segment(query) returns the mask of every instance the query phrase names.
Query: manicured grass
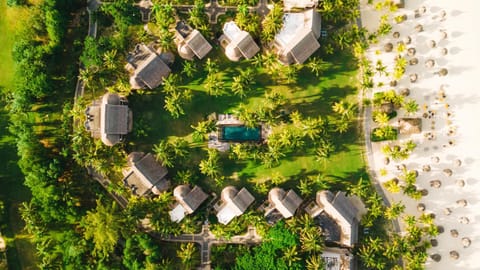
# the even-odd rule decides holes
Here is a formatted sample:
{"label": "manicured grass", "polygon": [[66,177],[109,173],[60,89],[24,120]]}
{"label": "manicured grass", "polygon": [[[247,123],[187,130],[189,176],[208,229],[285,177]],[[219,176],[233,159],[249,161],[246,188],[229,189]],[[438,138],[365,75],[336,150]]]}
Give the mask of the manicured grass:
{"label": "manicured grass", "polygon": [[0,3],[0,59],[3,59],[0,62],[0,88],[8,88],[13,81],[14,77],[14,64],[11,52],[14,44],[16,31],[22,23],[22,18],[26,18],[27,14],[27,9],[19,7],[12,8],[7,6],[5,0],[1,0]]}
{"label": "manicured grass", "polygon": [[[2,232],[6,237],[8,245],[7,252],[7,257],[9,269],[36,269],[35,248],[31,243],[28,235],[25,235],[23,231],[23,222],[19,214],[18,209],[21,203],[29,200],[31,196],[29,190],[23,184],[23,177],[17,165],[18,159],[14,137],[8,132],[8,114],[3,109],[5,104],[0,104],[0,142],[0,164],[4,164],[0,173],[0,199],[5,203],[6,221],[5,227],[2,227]],[[9,87],[14,83],[14,64],[11,52],[14,44],[16,32],[22,23],[22,18],[27,18],[27,9],[19,7],[11,8],[6,6],[6,1],[1,0],[0,5],[0,60],[0,91],[8,91]]]}
{"label": "manicured grass", "polygon": [[[288,101],[286,108],[290,111],[298,110],[302,115],[314,117],[320,115],[325,116],[332,113],[332,104],[342,99],[346,99],[353,103],[357,103],[356,80],[356,72],[352,57],[347,55],[336,55],[333,59],[326,59],[330,64],[318,79],[306,68],[300,71],[298,82],[292,85],[278,84],[260,70],[256,70],[254,90],[243,100],[228,92],[232,81],[232,77],[238,75],[240,71],[253,65],[246,61],[235,63],[228,61],[222,54],[220,48],[208,55],[213,59],[219,59],[220,69],[225,85],[225,93],[217,97],[209,96],[203,88],[202,84],[206,74],[200,72],[195,79],[183,82],[182,87],[191,89],[193,93],[193,100],[185,109],[186,114],[178,119],[172,119],[168,113],[163,109],[163,94],[157,90],[152,91],[145,95],[131,95],[129,99],[134,115],[135,134],[131,136],[129,150],[151,151],[152,145],[163,139],[173,136],[184,137],[189,141],[193,130],[191,127],[211,113],[223,113],[234,112],[241,102],[252,108],[256,108],[263,101],[265,91],[274,90],[285,96]],[[307,147],[304,153],[296,153],[290,154],[283,158],[280,165],[273,168],[268,168],[254,161],[240,162],[222,158],[223,166],[223,173],[227,178],[225,185],[231,184],[238,185],[251,185],[256,182],[263,182],[275,175],[282,175],[286,180],[285,186],[294,187],[298,184],[298,180],[310,175],[321,174],[323,179],[330,182],[341,181],[356,181],[358,176],[364,170],[363,145],[356,127],[352,127],[349,132],[335,137],[334,142],[338,150],[325,162],[320,162],[315,159],[315,149]],[[195,166],[204,155],[204,151],[195,151],[189,162]],[[214,183],[201,183],[207,187],[217,192],[221,187],[216,187]],[[206,149],[206,143],[195,146]],[[178,72],[178,62],[173,72]]]}

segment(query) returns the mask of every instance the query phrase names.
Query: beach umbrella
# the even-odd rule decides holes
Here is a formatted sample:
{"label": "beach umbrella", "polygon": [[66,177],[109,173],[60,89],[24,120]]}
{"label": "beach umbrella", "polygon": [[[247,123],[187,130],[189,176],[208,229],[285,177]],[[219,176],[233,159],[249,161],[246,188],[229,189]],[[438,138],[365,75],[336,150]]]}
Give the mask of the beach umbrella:
{"label": "beach umbrella", "polygon": [[434,67],[435,63],[436,62],[432,59],[429,59],[425,61],[425,67],[430,68]]}
{"label": "beach umbrella", "polygon": [[430,181],[430,186],[434,188],[440,188],[441,186],[441,181],[439,180],[434,180]]}
{"label": "beach umbrella", "polygon": [[422,32],[423,30],[423,25],[419,24],[415,26],[415,31],[418,32]]}
{"label": "beach umbrella", "polygon": [[407,37],[403,38],[404,43],[408,45],[409,43],[410,45],[412,40],[410,36],[405,36]]}
{"label": "beach umbrella", "polygon": [[441,260],[441,255],[440,255],[437,253],[433,254],[429,257],[433,260],[433,261],[438,262]]}
{"label": "beach umbrella", "polygon": [[465,185],[465,181],[461,179],[457,180],[456,181],[456,185],[460,187],[464,187]]}
{"label": "beach umbrella", "polygon": [[464,248],[466,248],[470,246],[471,245],[471,241],[470,238],[466,237],[463,237],[462,240],[462,244]]}
{"label": "beach umbrella", "polygon": [[463,162],[459,159],[455,159],[457,160],[454,160],[454,164],[456,167],[460,167],[462,163]]}
{"label": "beach umbrella", "polygon": [[389,85],[392,87],[393,87],[397,86],[398,82],[395,80],[391,80],[393,81],[390,81]]}
{"label": "beach umbrella", "polygon": [[412,47],[410,47],[409,49],[408,47],[407,54],[409,56],[414,56],[416,53],[416,49]]}
{"label": "beach umbrella", "polygon": [[396,32],[393,32],[392,36],[395,38],[399,38],[400,37],[400,33],[398,31],[394,31]]}
{"label": "beach umbrella", "polygon": [[441,39],[444,40],[442,39],[447,39],[448,35],[446,31],[444,30],[440,30],[440,39]]}
{"label": "beach umbrella", "polygon": [[418,79],[418,75],[415,73],[409,75],[410,81],[411,83],[415,83]]}
{"label": "beach umbrella", "polygon": [[427,41],[427,43],[428,47],[433,48],[437,47],[436,46],[436,42],[434,40],[431,40]]}
{"label": "beach umbrella", "polygon": [[425,204],[421,203],[417,204],[417,210],[421,212],[425,211],[426,207]]}
{"label": "beach umbrella", "polygon": [[391,52],[393,49],[393,45],[390,41],[388,44],[387,42],[384,46],[384,50],[387,52]]}
{"label": "beach umbrella", "polygon": [[444,208],[443,213],[444,211],[444,214],[448,216],[449,215],[453,212],[452,211],[450,208]]}
{"label": "beach umbrella", "polygon": [[450,251],[450,254],[449,252],[451,258],[455,260],[457,260],[459,257],[459,253],[457,251],[453,250],[454,251]]}
{"label": "beach umbrella", "polygon": [[438,245],[438,240],[436,239],[431,239],[430,242],[432,246],[433,247],[439,246]]}
{"label": "beach umbrella", "polygon": [[423,165],[422,171],[423,170],[424,172],[428,172],[431,171],[431,166],[429,165]]}
{"label": "beach umbrella", "polygon": [[446,176],[450,177],[453,173],[452,170],[447,168],[448,169],[444,169],[443,172],[444,172]]}
{"label": "beach umbrella", "polygon": [[387,165],[390,163],[390,159],[387,157],[385,157],[383,161],[384,164]]}
{"label": "beach umbrella", "polygon": [[446,76],[448,74],[448,70],[445,68],[440,69],[438,72],[434,73],[440,76]]}
{"label": "beach umbrella", "polygon": [[418,59],[417,58],[413,58],[409,60],[409,65],[417,65],[418,63]]}
{"label": "beach umbrella", "polygon": [[455,238],[457,238],[459,234],[457,230],[455,229],[451,229],[450,232],[451,236]]}
{"label": "beach umbrella", "polygon": [[400,94],[403,96],[409,96],[410,94],[410,89],[408,88],[404,88],[400,90]]}
{"label": "beach umbrella", "polygon": [[448,53],[448,49],[446,48],[441,48],[440,52],[442,56],[443,55],[447,55]]}

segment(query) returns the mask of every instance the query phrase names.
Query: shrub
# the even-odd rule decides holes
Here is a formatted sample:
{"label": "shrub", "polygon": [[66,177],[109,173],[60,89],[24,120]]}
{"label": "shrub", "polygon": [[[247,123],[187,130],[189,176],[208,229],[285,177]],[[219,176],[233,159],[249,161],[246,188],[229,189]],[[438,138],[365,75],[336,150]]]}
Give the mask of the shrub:
{"label": "shrub", "polygon": [[398,131],[392,127],[390,126],[384,126],[386,127],[379,128],[375,128],[372,130],[371,137],[371,141],[376,142],[390,140],[396,140],[398,135]]}

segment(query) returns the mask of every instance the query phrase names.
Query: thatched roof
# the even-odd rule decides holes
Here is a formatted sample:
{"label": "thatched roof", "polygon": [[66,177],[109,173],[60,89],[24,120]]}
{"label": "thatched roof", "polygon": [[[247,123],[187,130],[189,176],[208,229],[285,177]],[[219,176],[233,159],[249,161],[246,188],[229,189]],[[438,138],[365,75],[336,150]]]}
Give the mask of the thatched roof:
{"label": "thatched roof", "polygon": [[325,213],[332,217],[339,224],[342,229],[342,235],[341,239],[342,244],[351,246],[357,241],[358,235],[358,228],[359,222],[357,216],[359,212],[358,208],[346,197],[344,192],[338,192],[334,195],[331,191],[318,191],[316,199],[317,203],[323,208]]}
{"label": "thatched roof", "polygon": [[421,118],[400,118],[398,121],[398,125],[399,133],[408,135],[409,134],[413,134],[420,133],[422,129],[422,122]]}
{"label": "thatched roof", "polygon": [[86,126],[94,138],[100,138],[105,145],[111,146],[121,141],[124,135],[125,135],[131,131],[133,126],[132,123],[133,116],[131,111],[126,104],[126,99],[114,93],[107,93],[99,100],[94,101],[92,105],[88,107],[85,112],[87,116],[87,121]]}
{"label": "thatched roof", "polygon": [[151,192],[162,192],[168,189],[171,183],[165,178],[168,172],[167,168],[160,165],[150,153],[146,154],[139,152],[133,152],[127,157],[130,169],[124,173],[125,178],[123,179],[125,185],[131,188],[133,194],[140,196],[148,195]]}
{"label": "thatched roof", "polygon": [[136,47],[134,52],[130,54],[127,60],[129,64],[134,70],[130,80],[132,88],[136,89],[141,88],[147,88],[152,89],[158,87],[162,83],[163,79],[169,75],[171,71],[167,65],[155,51],[144,44],[138,44]]}
{"label": "thatched roof", "polygon": [[274,44],[278,52],[279,60],[283,63],[288,65],[293,63],[302,64],[321,46],[317,40],[320,36],[321,21],[319,13],[312,9],[299,13],[286,13],[283,18],[284,24],[280,32],[276,35]]}
{"label": "thatched roof", "polygon": [[185,42],[195,54],[199,59],[203,59],[212,49],[212,47],[208,42],[198,30],[193,30],[191,34],[185,39]]}
{"label": "thatched roof", "polygon": [[194,212],[208,197],[208,196],[200,187],[196,186],[192,189],[187,185],[179,185],[174,190],[174,196],[178,202],[182,205],[186,213],[190,214]]}
{"label": "thatched roof", "polygon": [[234,217],[243,214],[246,209],[254,202],[254,198],[247,189],[243,188],[239,191],[232,186],[228,186],[223,189],[221,195],[222,204],[218,207],[217,211],[217,217],[220,223],[227,225]]}
{"label": "thatched roof", "polygon": [[239,61],[239,54],[247,59],[251,58],[261,50],[248,32],[242,30],[232,21],[225,23],[223,29],[224,35],[220,38],[221,42],[225,42],[228,44],[225,49],[226,55],[230,60],[235,61]]}
{"label": "thatched roof", "polygon": [[274,206],[282,215],[284,218],[288,218],[294,215],[295,212],[303,201],[293,190],[290,190],[286,193],[283,189],[279,188],[273,188],[269,193],[268,199]]}

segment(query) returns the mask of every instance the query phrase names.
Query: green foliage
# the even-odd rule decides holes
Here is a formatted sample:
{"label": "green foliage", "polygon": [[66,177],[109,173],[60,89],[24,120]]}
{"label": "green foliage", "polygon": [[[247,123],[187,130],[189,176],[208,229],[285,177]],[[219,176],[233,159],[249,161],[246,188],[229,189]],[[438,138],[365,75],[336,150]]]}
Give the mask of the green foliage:
{"label": "green foliage", "polygon": [[283,26],[283,9],[281,4],[274,3],[273,6],[270,11],[262,22],[262,28],[261,37],[263,41],[267,43],[273,40],[276,34],[280,31]]}
{"label": "green foliage", "polygon": [[136,24],[140,22],[140,14],[138,14],[138,9],[133,5],[135,1],[129,0],[117,0],[105,5],[101,5],[101,11],[107,14],[113,18],[115,26],[122,32],[126,31],[129,26]]}
{"label": "green foliage", "polygon": [[292,262],[288,267],[288,263],[282,255],[285,252],[299,244],[298,236],[288,230],[283,222],[279,222],[267,232],[264,242],[259,247],[254,247],[251,253],[247,253],[237,258],[234,269],[238,270],[260,269],[301,269],[301,265],[297,262]]}
{"label": "green foliage", "polygon": [[398,131],[391,126],[387,125],[387,126],[376,128],[373,129],[371,135],[371,140],[374,142],[384,141],[389,140],[396,140],[398,135]]}

